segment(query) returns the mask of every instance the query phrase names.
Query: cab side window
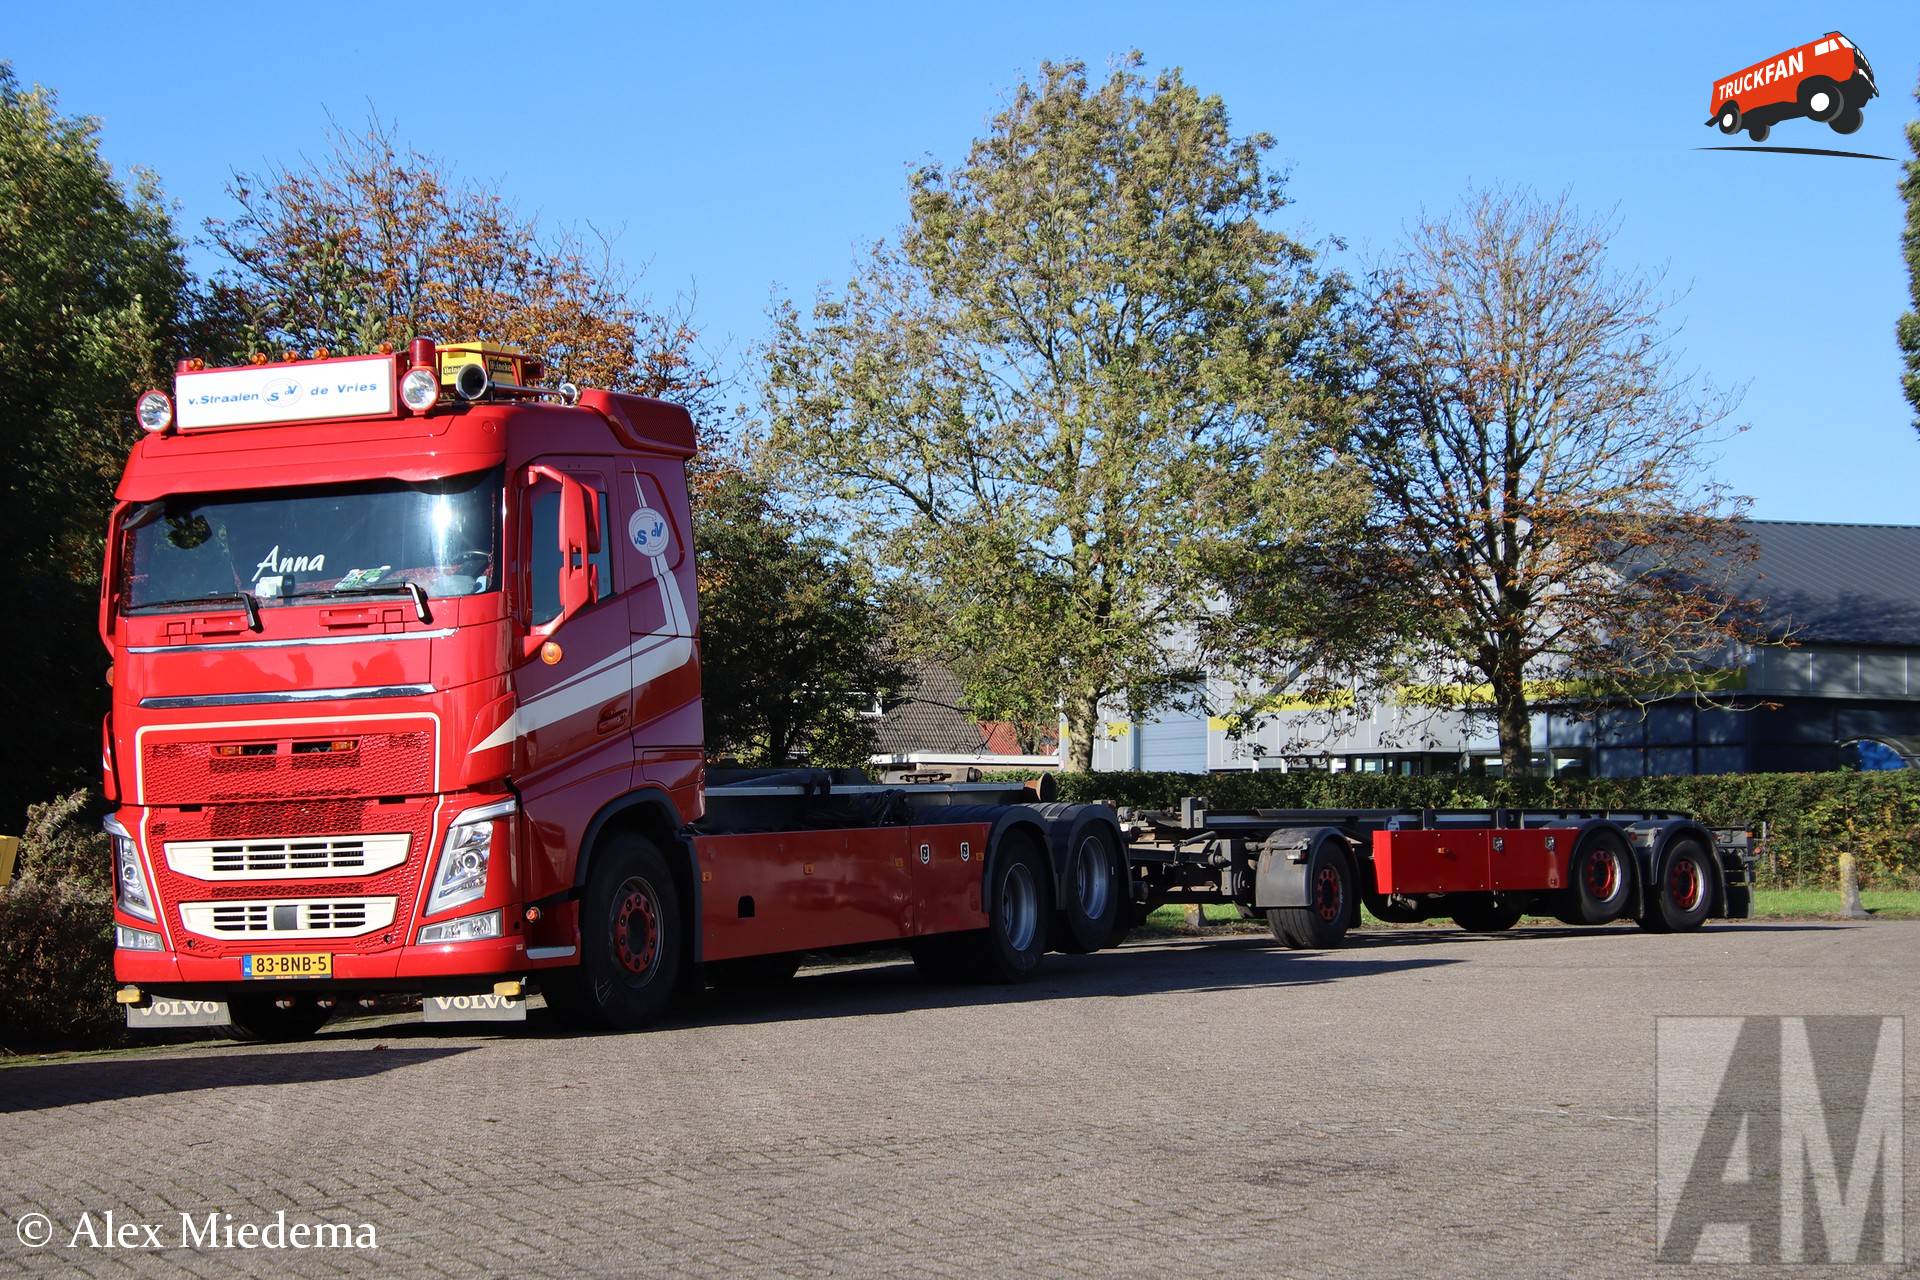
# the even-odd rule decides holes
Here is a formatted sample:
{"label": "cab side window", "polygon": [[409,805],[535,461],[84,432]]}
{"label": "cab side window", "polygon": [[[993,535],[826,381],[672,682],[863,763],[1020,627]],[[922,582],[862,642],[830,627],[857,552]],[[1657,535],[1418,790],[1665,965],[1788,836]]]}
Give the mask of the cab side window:
{"label": "cab side window", "polygon": [[[542,483],[531,492],[529,562],[531,578],[531,623],[536,626],[551,621],[560,611],[559,591],[560,553],[558,548],[560,489],[550,483]],[[598,590],[595,603],[616,594],[611,537],[611,506],[604,479],[596,475],[578,475],[598,496],[601,529],[600,550],[590,556],[590,561],[597,569]]]}

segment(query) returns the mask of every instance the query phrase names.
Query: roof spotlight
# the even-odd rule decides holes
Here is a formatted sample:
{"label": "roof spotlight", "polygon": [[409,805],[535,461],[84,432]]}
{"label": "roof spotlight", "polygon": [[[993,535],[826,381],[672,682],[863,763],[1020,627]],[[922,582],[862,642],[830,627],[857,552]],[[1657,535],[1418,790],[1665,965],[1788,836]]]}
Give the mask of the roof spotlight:
{"label": "roof spotlight", "polygon": [[161,391],[150,390],[143,393],[136,402],[136,416],[140,426],[149,433],[160,433],[168,429],[173,423],[173,406],[169,397]]}

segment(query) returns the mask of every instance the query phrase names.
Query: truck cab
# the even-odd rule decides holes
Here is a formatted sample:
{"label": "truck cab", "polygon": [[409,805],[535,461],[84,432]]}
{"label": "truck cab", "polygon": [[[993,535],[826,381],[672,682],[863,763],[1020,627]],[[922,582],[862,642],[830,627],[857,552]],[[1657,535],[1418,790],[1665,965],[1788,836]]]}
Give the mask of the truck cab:
{"label": "truck cab", "polygon": [[288,1033],[325,1017],[330,993],[406,990],[518,998],[520,976],[577,961],[578,854],[591,826],[616,810],[663,840],[701,817],[703,756],[694,567],[683,464],[695,448],[691,419],[682,407],[607,391],[539,390],[537,362],[496,348],[416,342],[404,351],[179,369],[174,394],[148,392],[112,516],[98,626],[113,659],[102,759],[116,872],[116,974],[128,1004],[149,1009],[156,992],[219,999],[242,1030]]}

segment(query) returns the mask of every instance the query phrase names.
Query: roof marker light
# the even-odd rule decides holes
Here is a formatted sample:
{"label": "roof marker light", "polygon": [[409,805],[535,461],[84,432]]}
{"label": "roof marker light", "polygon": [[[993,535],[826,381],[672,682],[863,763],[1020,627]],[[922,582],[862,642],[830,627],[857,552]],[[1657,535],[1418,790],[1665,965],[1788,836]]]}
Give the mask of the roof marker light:
{"label": "roof marker light", "polygon": [[136,417],[143,430],[152,433],[160,433],[168,429],[173,423],[173,406],[169,397],[159,390],[149,390],[141,395],[136,402]]}

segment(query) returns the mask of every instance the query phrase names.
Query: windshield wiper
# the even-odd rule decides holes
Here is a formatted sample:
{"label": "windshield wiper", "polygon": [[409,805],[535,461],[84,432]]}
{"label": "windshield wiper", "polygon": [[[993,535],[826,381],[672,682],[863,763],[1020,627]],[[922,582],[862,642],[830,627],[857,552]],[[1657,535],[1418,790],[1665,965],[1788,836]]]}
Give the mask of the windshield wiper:
{"label": "windshield wiper", "polygon": [[233,591],[196,597],[148,601],[130,607],[129,612],[165,607],[173,607],[210,604],[225,601],[239,602],[245,611],[250,629],[257,632],[262,629],[258,600],[253,593],[246,591]]}
{"label": "windshield wiper", "polygon": [[428,624],[431,620],[426,591],[416,582],[404,580],[387,583],[372,583],[340,588],[330,588],[291,594],[287,599],[358,595],[405,594],[411,598],[419,621]]}

